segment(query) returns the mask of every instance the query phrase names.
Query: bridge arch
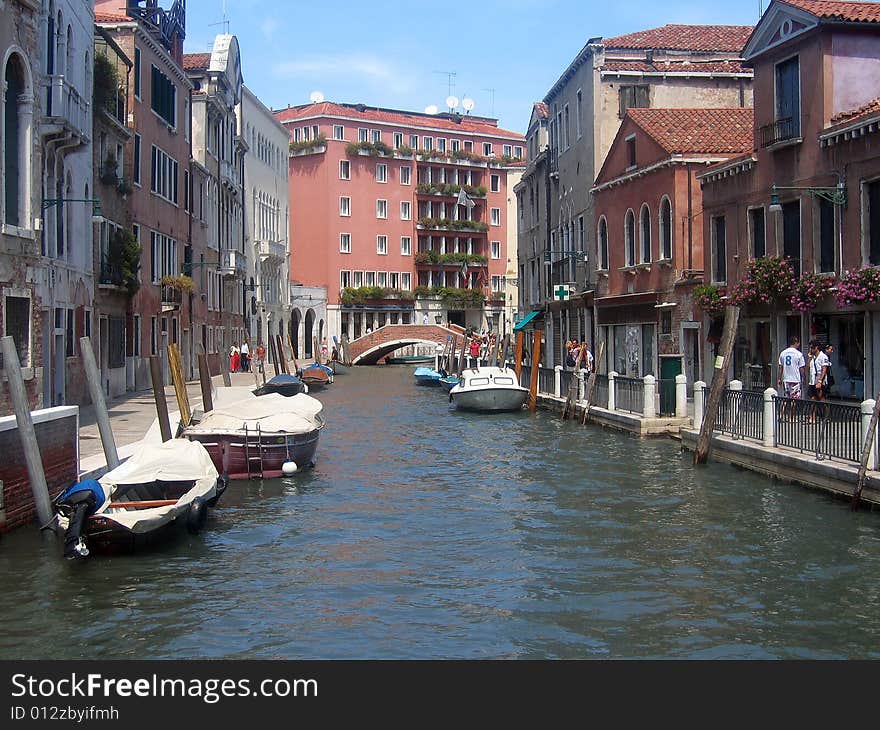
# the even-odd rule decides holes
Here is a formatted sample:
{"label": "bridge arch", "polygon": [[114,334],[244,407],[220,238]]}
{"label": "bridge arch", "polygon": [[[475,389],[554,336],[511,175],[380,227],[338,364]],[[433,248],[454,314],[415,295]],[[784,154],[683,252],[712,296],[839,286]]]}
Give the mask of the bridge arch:
{"label": "bridge arch", "polygon": [[398,349],[408,346],[420,344],[438,346],[445,346],[450,337],[459,348],[462,340],[463,330],[452,329],[438,325],[387,324],[370,333],[350,342],[348,346],[347,359],[351,364],[366,365],[376,364],[379,360]]}

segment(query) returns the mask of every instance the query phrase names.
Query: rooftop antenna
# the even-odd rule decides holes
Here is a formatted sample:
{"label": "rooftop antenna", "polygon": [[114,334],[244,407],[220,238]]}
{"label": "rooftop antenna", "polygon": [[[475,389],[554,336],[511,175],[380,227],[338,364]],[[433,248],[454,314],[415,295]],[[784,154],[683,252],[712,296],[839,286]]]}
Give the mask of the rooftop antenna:
{"label": "rooftop antenna", "polygon": [[223,33],[229,35],[229,21],[227,13],[227,0],[222,0],[222,19],[221,21],[209,24],[209,28],[210,27],[221,25],[223,26]]}
{"label": "rooftop antenna", "polygon": [[490,93],[490,117],[494,118],[495,114],[494,112],[495,94],[496,89],[492,88],[488,88],[483,90]]}
{"label": "rooftop antenna", "polygon": [[447,77],[448,83],[448,96],[452,96],[452,93],[454,85],[454,78],[457,74],[457,72],[451,71],[435,71],[434,73],[448,76]]}
{"label": "rooftop antenna", "polygon": [[759,0],[758,4],[759,12],[758,16],[759,20],[762,17],[763,13],[763,0]]}

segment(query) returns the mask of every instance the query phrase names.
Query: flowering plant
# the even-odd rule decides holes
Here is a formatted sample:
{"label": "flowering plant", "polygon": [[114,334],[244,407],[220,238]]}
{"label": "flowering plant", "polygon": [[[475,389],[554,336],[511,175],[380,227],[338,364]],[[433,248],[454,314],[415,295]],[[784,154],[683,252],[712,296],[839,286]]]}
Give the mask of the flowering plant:
{"label": "flowering plant", "polygon": [[851,272],[847,272],[842,276],[835,293],[835,298],[839,307],[848,307],[856,304],[871,303],[880,301],[880,269],[872,267]]}
{"label": "flowering plant", "polygon": [[703,285],[695,288],[694,293],[694,300],[697,306],[705,313],[710,316],[720,314],[724,308],[724,303],[722,299],[722,289],[713,285]]}
{"label": "flowering plant", "polygon": [[790,297],[796,283],[796,277],[789,258],[775,257],[763,257],[750,261],[746,266],[740,280],[731,291],[730,298],[731,303],[740,307],[756,303],[770,304],[776,297]]}
{"label": "flowering plant", "polygon": [[806,312],[816,307],[830,291],[834,281],[832,277],[809,273],[804,273],[797,282],[791,295],[790,302],[792,308],[800,312]]}

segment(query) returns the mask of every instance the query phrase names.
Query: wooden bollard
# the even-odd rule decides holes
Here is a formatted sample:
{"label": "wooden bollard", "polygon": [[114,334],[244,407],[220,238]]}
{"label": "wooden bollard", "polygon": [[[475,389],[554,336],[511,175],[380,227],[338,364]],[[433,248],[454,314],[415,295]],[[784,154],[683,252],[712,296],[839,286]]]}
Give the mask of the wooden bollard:
{"label": "wooden bollard", "polygon": [[153,390],[162,441],[163,443],[172,439],[172,435],[170,426],[169,415],[161,369],[161,364],[158,356],[150,356],[150,370]]}
{"label": "wooden bollard", "polygon": [[90,337],[81,337],[80,342],[81,355],[87,383],[95,412],[98,428],[107,465],[109,470],[115,469],[120,463],[116,446],[110,422],[109,415],[100,381],[100,375],[90,341]]}
{"label": "wooden bollard", "polygon": [[213,411],[211,374],[208,365],[206,356],[200,353],[197,358],[203,405],[203,412],[206,413]]}

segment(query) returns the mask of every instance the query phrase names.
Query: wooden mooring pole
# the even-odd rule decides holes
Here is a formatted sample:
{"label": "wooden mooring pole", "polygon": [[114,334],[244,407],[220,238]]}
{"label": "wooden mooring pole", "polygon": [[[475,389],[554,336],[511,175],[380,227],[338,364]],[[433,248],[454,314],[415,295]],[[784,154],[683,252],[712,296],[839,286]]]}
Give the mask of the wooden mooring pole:
{"label": "wooden mooring pole", "polygon": [[219,354],[219,358],[223,383],[225,387],[231,387],[231,379],[229,371],[228,353],[221,351]]}
{"label": "wooden mooring pole", "polygon": [[80,349],[86,380],[93,406],[95,410],[96,419],[108,470],[115,469],[120,463],[101,383],[100,375],[89,337],[81,337],[80,342]]}
{"label": "wooden mooring pole", "polygon": [[594,366],[588,382],[586,394],[586,400],[582,420],[582,424],[586,424],[587,419],[593,402],[598,376],[599,365],[603,360],[605,348],[605,341],[600,343],[598,354],[594,359]]}
{"label": "wooden mooring pole", "polygon": [[178,349],[176,344],[172,343],[167,346],[167,350],[172,379],[179,408],[181,420],[184,427],[190,426],[192,416]]}
{"label": "wooden mooring pole", "polygon": [[516,332],[515,339],[514,357],[515,361],[515,368],[517,379],[517,384],[520,384],[521,380],[523,349],[523,344],[524,334],[521,330]]}
{"label": "wooden mooring pole", "polygon": [[1,341],[4,367],[17,424],[17,428],[25,457],[29,480],[40,526],[49,527],[53,522],[53,510],[36,434],[29,406],[26,389],[21,371],[19,356],[12,336],[4,336]]}
{"label": "wooden mooring pole", "polygon": [[208,366],[207,357],[203,354],[199,354],[197,358],[201,391],[203,404],[203,412],[207,413],[213,410],[211,373]]}
{"label": "wooden mooring pole", "polygon": [[535,329],[533,335],[534,338],[531,367],[532,366],[530,382],[529,410],[533,412],[536,410],[537,400],[537,393],[539,374],[539,365],[543,335],[543,331]]}
{"label": "wooden mooring pole", "polygon": [[716,419],[718,408],[726,385],[738,322],[740,309],[736,306],[728,305],[726,309],[719,354],[715,357],[713,376],[707,401],[704,410],[704,416],[699,435],[694,456],[694,464],[706,464],[711,447],[711,439]]}
{"label": "wooden mooring pole", "polygon": [[161,363],[158,356],[150,356],[150,370],[153,390],[162,441],[163,443],[172,439],[172,435],[170,426],[169,415],[161,369]]}

